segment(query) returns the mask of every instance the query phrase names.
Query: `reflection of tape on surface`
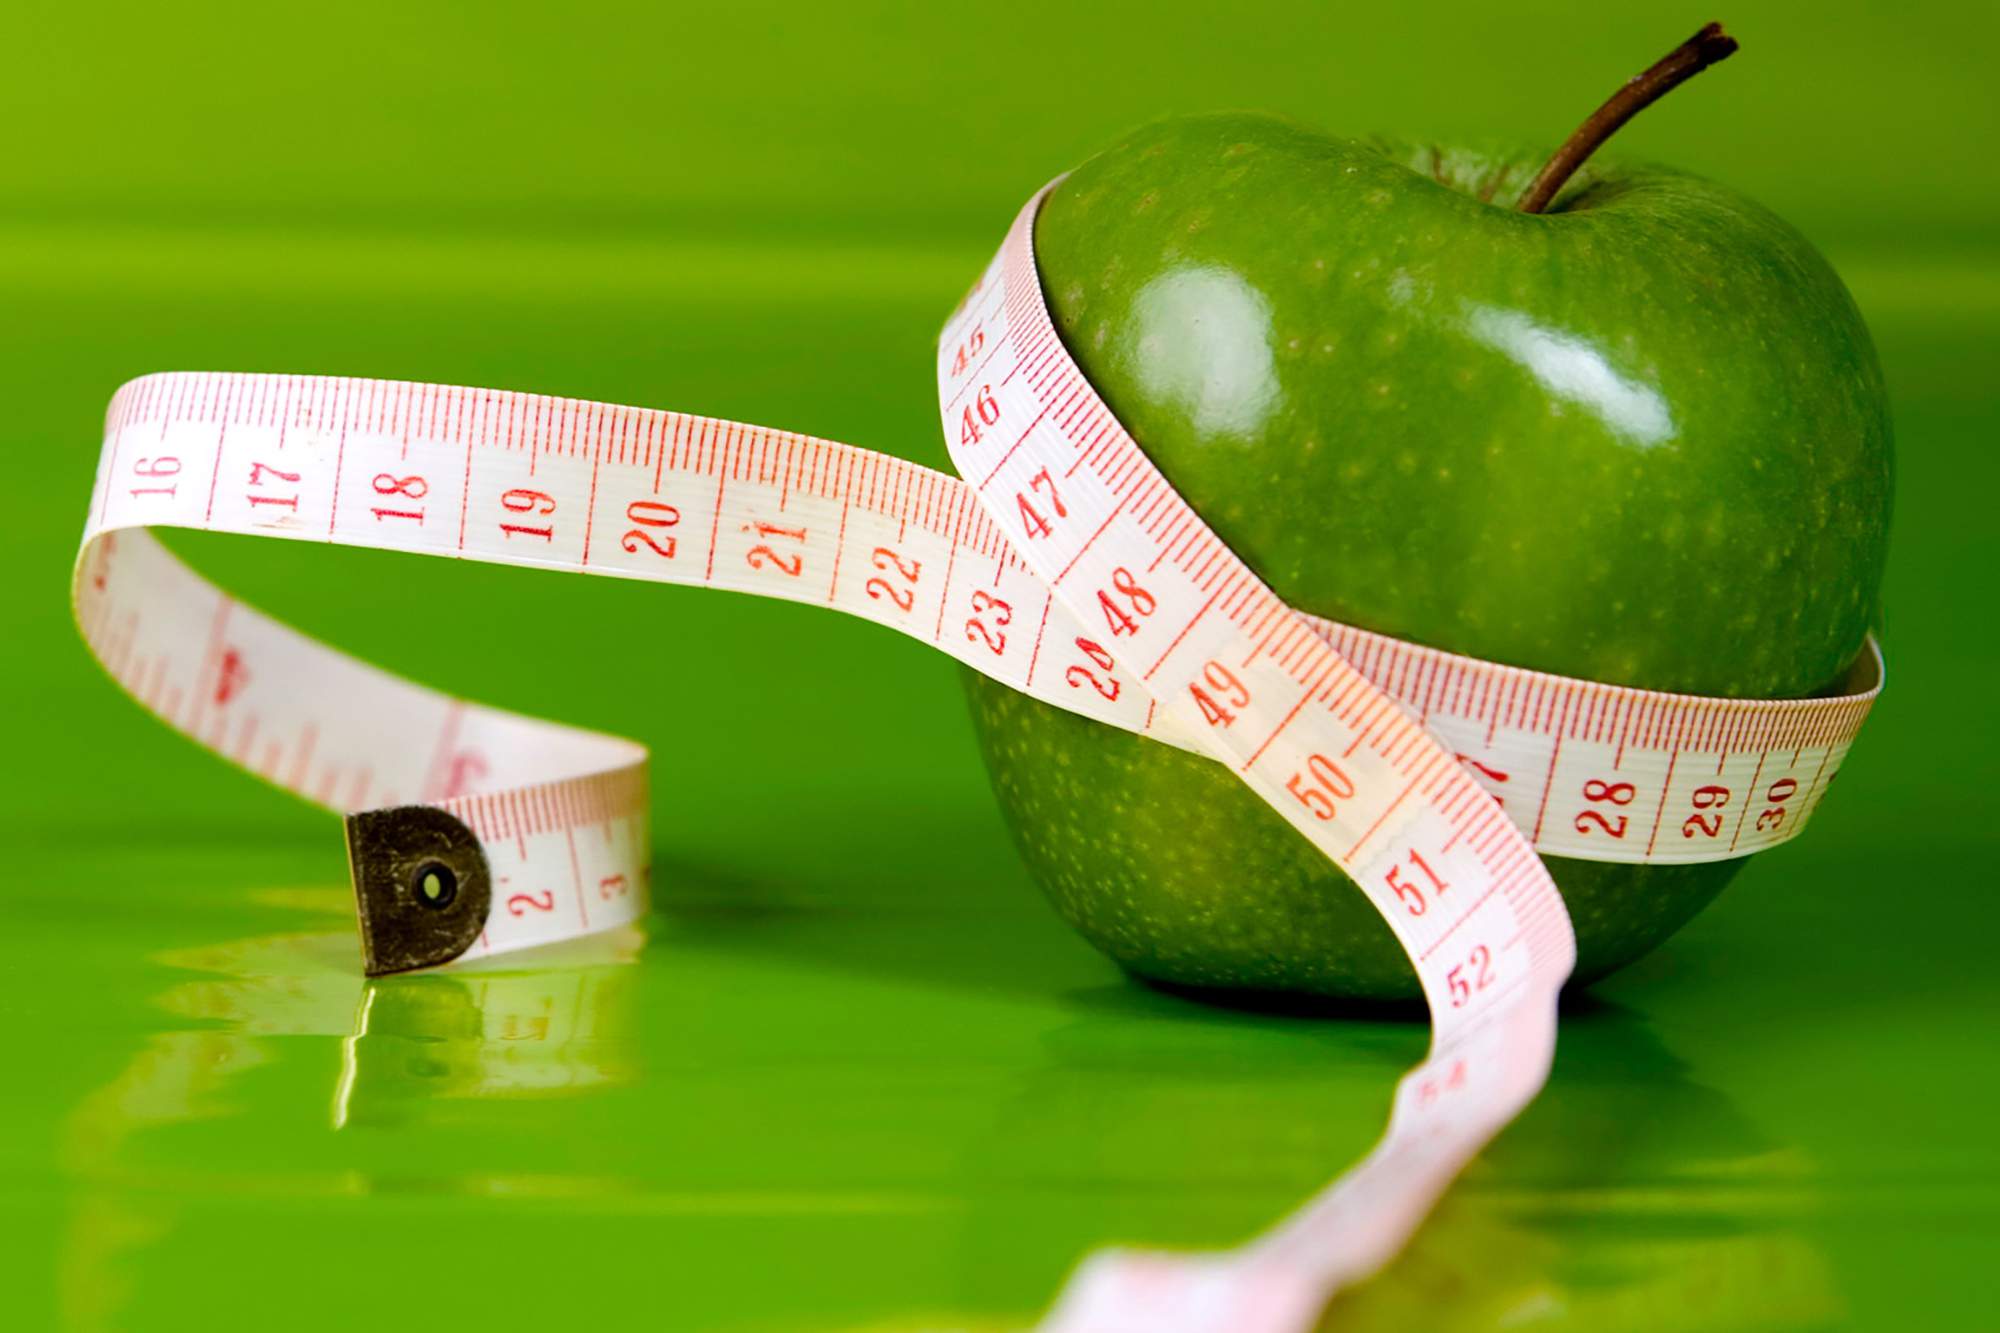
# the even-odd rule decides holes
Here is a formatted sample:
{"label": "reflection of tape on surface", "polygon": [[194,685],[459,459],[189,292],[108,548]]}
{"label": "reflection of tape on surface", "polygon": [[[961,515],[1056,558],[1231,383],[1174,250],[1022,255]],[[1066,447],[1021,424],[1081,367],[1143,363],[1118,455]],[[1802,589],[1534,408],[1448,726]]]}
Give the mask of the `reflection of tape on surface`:
{"label": "reflection of tape on surface", "polygon": [[[1432,1055],[1400,1085],[1389,1133],[1361,1166],[1249,1248],[1206,1260],[1106,1256],[1089,1264],[1052,1319],[1061,1328],[1292,1328],[1308,1324],[1329,1291],[1386,1263],[1452,1174],[1541,1087],[1554,1044],[1554,1001],[1574,957],[1568,917],[1534,850],[1608,861],[1691,861],[1740,856],[1794,836],[1822,799],[1880,684],[1880,657],[1868,653],[1847,696],[1802,701],[1716,701],[1605,686],[1473,661],[1316,620],[1286,608],[1173,491],[1088,385],[1050,323],[1035,274],[1030,230],[1037,199],[940,339],[939,394],[948,447],[965,481],[852,447],[712,419],[518,394],[373,381],[189,374],[135,380],[114,399],[74,591],[80,629],[109,672],[169,724],[257,773],[349,818],[371,971],[519,949],[622,925],[644,914],[647,862],[645,752],[638,744],[459,701],[379,672],[231,601],[137,529],[161,525],[280,536],[718,587],[836,607],[897,628],[1030,695],[1225,761],[1368,893],[1409,952],[1435,1016]],[[438,848],[410,839],[412,817],[439,824]]]}

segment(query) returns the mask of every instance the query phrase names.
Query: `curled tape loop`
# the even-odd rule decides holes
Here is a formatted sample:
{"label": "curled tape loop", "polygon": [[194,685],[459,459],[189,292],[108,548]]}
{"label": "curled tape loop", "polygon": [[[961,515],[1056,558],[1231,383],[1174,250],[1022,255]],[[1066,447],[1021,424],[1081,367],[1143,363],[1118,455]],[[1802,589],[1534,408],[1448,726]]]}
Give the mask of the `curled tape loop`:
{"label": "curled tape loop", "polygon": [[[892,457],[800,435],[682,414],[499,391],[355,379],[190,373],[146,376],[115,395],[72,589],[78,628],[101,663],[140,702],[195,741],[315,803],[352,816],[371,970],[492,954],[621,926],[645,915],[648,884],[646,751],[636,743],[462,701],[377,670],[240,604],[187,568],[145,529],[171,526],[373,547],[721,588],[829,606],[892,626],[1037,699],[1225,762],[1367,892],[1410,954],[1434,1015],[1431,1054],[1399,1084],[1388,1132],[1363,1162],[1261,1238],[1225,1256],[1099,1255],[1081,1267],[1047,1325],[1062,1330],[1287,1330],[1308,1328],[1331,1291],[1387,1263],[1460,1167],[1542,1087],[1554,1049],[1556,997],[1575,956],[1568,915],[1536,852],[1615,861],[1701,861],[1744,855],[1795,836],[1824,797],[1883,680],[1872,640],[1843,696],[1790,702],[1701,699],[1562,678],[1443,653],[1307,616],[1286,606],[1194,515],[1123,429],[1064,349],[1045,309],[1031,249],[1037,195],[939,342],[939,398],[946,439],[963,481]],[[468,911],[455,866],[489,896],[483,922],[445,919]],[[392,818],[395,807],[431,807],[450,819]],[[377,932],[400,921],[401,945]]]}

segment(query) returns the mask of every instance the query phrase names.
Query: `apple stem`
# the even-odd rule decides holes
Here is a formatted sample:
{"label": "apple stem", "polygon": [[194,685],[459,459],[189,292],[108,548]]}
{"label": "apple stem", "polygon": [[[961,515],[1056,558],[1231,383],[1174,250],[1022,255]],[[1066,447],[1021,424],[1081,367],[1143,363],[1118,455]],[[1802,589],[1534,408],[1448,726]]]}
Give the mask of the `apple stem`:
{"label": "apple stem", "polygon": [[1636,114],[1697,73],[1736,52],[1738,43],[1724,32],[1720,23],[1711,22],[1646,70],[1626,82],[1571,135],[1542,168],[1517,205],[1521,212],[1541,214],[1587,157]]}

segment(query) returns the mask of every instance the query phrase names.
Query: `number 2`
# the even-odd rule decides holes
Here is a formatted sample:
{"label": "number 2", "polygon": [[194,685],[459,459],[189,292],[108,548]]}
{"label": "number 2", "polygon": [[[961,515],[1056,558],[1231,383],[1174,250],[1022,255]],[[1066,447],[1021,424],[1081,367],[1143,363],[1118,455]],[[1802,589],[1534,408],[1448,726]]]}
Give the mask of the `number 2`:
{"label": "number 2", "polygon": [[1620,813],[1610,820],[1601,812],[1594,809],[1579,812],[1573,824],[1579,834],[1590,834],[1592,824],[1615,839],[1622,839],[1626,834],[1629,824],[1629,817]]}

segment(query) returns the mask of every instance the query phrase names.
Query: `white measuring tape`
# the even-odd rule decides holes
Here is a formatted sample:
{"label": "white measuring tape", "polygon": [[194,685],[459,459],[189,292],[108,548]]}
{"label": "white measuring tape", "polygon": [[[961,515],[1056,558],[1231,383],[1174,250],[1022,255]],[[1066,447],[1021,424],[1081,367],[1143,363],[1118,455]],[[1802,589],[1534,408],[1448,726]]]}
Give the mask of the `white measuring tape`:
{"label": "white measuring tape", "polygon": [[632,742],[462,702],[381,672],[237,603],[186,567],[142,529],[174,526],[394,549],[731,589],[827,605],[897,628],[1032,696],[1224,761],[1362,887],[1408,951],[1434,1016],[1431,1054],[1399,1084],[1388,1133],[1362,1163],[1262,1238],[1223,1256],[1100,1255],[1082,1268],[1047,1323],[1061,1330],[1307,1329],[1333,1290],[1384,1265],[1453,1176],[1543,1085],[1554,1048],[1556,996],[1575,958],[1569,918],[1535,850],[1608,861],[1698,861],[1740,856],[1795,836],[1824,796],[1882,681],[1873,643],[1842,697],[1786,701],[1711,700],[1577,681],[1460,657],[1316,619],[1285,606],[1170,487],[1068,357],[1044,305],[1031,245],[1038,194],[940,338],[941,420],[961,480],[881,454],[756,426],[550,397],[381,381],[223,374],[158,374],[125,385],[113,400],[73,591],[79,628],[105,668],[145,705],[195,740],[310,800],[346,813],[366,962],[373,973],[513,950],[621,925],[647,910],[646,750]]}

